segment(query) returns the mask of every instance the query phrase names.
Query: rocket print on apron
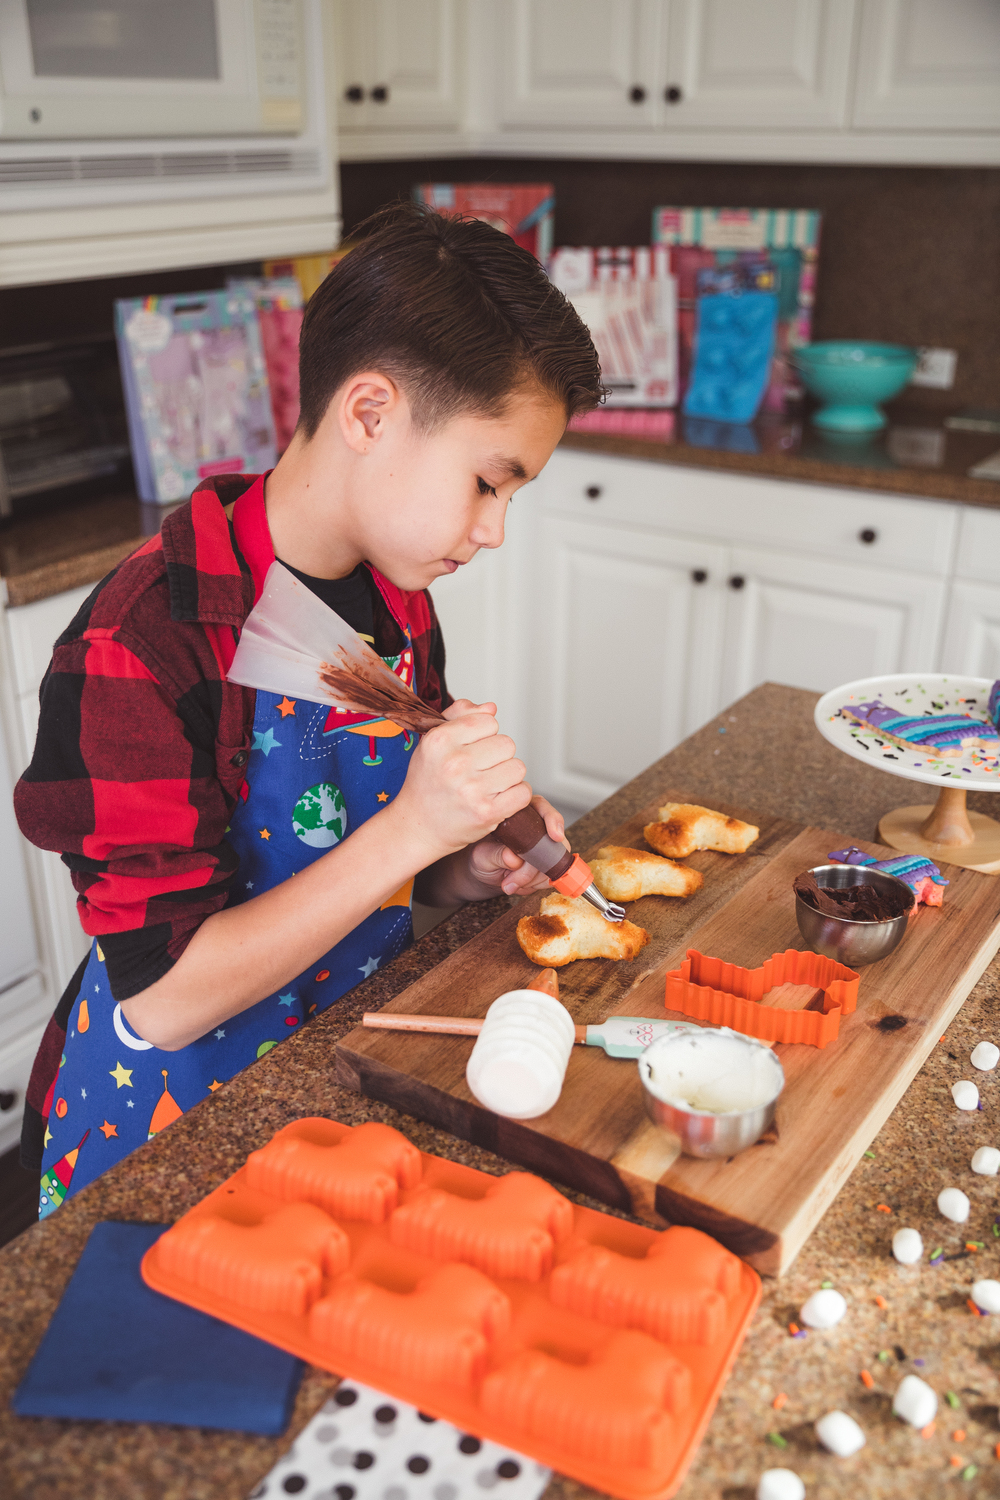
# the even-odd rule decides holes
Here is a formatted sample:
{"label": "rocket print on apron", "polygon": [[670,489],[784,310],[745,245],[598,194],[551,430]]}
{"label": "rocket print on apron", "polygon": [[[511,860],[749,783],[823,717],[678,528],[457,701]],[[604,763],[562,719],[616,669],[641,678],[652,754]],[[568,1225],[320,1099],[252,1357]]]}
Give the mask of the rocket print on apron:
{"label": "rocket print on apron", "polygon": [[[163,1052],[133,1033],[111,993],[103,952],[95,939],[67,1031],[65,1050],[49,1096],[39,1213],[44,1218],[65,1200],[310,1020],[412,943],[412,878],[320,960],[277,992],[224,1022],[182,1050]],[[227,905],[237,905],[295,876],[395,798],[402,786],[416,738],[391,722],[260,690],[256,696],[253,742],[244,782],[226,836],[241,861]],[[408,634],[403,652],[386,663],[405,683],[413,683],[413,657]]]}

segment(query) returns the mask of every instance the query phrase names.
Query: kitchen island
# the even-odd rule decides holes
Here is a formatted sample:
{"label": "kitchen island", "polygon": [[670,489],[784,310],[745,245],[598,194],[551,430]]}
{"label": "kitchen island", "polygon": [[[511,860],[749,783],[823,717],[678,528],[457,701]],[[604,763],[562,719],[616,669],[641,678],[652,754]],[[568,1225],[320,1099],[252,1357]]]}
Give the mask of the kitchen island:
{"label": "kitchen island", "polygon": [[[999,1492],[1000,1347],[966,1302],[973,1280],[998,1274],[996,1179],[972,1176],[968,1162],[977,1146],[996,1143],[1000,1088],[996,1073],[977,1074],[984,1110],[967,1115],[954,1109],[950,1084],[970,1074],[969,1053],[978,1040],[995,1038],[999,964],[993,962],[785,1277],[765,1284],[763,1302],[687,1479],[680,1500],[751,1500],[761,1470],[786,1465],[805,1479],[809,1500],[913,1500],[953,1477],[962,1494],[980,1500]],[[459,912],[305,1028],[0,1253],[0,1296],[4,1310],[0,1381],[6,1398],[28,1363],[94,1224],[105,1219],[170,1223],[242,1164],[246,1156],[292,1119],[318,1113],[352,1124],[375,1118],[397,1127],[422,1149],[493,1172],[508,1170],[501,1159],[333,1085],[335,1040],[491,922],[509,903],[502,898]],[[767,684],[733,705],[582,819],[573,830],[574,848],[589,847],[670,784],[697,801],[723,801],[870,840],[881,814],[912,799],[911,787],[843,757],[819,737],[812,724],[813,694]],[[277,1440],[180,1428],[18,1419],[4,1406],[0,1419],[0,1494],[13,1500],[243,1500],[329,1394],[336,1381],[312,1369],[303,1381],[291,1427]],[[917,1373],[958,1405],[940,1404],[935,1434],[926,1439],[891,1416],[891,1395],[904,1373]],[[844,1293],[850,1310],[839,1327],[794,1340],[787,1329],[802,1302],[826,1280]],[[868,1434],[868,1447],[840,1461],[818,1449],[811,1424],[831,1407],[850,1411]],[[892,1232],[906,1224],[920,1229],[928,1252],[940,1243],[948,1258],[937,1266],[898,1267],[889,1254]],[[954,1184],[973,1202],[969,1223],[959,1227],[939,1218],[936,1194]],[[579,1484],[555,1478],[547,1500],[590,1494]],[[990,797],[978,795],[969,802],[990,813]],[[965,1241],[983,1242],[983,1250],[966,1252]]]}

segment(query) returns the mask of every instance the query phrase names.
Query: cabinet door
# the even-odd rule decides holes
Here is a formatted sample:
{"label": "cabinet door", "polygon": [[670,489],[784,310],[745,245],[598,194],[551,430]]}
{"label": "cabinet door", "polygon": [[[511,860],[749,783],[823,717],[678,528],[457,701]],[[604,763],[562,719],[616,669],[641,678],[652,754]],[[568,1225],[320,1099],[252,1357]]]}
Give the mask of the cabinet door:
{"label": "cabinet door", "polygon": [[456,127],[460,112],[458,73],[459,23],[457,0],[337,0],[338,74],[338,121],[341,131]]}
{"label": "cabinet door", "polygon": [[993,679],[1000,678],[1000,587],[957,579],[952,585],[949,595],[946,632],[941,658],[942,670]]}
{"label": "cabinet door", "polygon": [[657,109],[654,63],[660,7],[654,0],[504,0],[503,34],[506,53],[506,87],[502,90],[501,123],[508,126],[650,127],[655,121]]}
{"label": "cabinet door", "polygon": [[721,127],[751,129],[843,126],[847,113],[849,67],[854,21],[854,0],[671,0],[666,45],[667,63],[663,118],[668,129]]}
{"label": "cabinet door", "polygon": [[[539,789],[579,806],[593,805],[665,753],[718,707],[724,597],[710,583],[725,570],[725,550],[699,542],[545,516],[541,522],[534,590],[536,594],[532,698],[538,730],[534,780]],[[694,581],[693,572],[709,575],[701,584]]]}
{"label": "cabinet door", "polygon": [[860,48],[852,124],[865,128],[1000,130],[1000,4],[995,0],[862,0]]}
{"label": "cabinet door", "polygon": [[766,681],[822,692],[850,680],[892,672],[936,669],[946,584],[925,576],[833,564],[816,557],[798,557],[747,549],[733,549],[729,596],[726,652],[726,698],[732,700]]}

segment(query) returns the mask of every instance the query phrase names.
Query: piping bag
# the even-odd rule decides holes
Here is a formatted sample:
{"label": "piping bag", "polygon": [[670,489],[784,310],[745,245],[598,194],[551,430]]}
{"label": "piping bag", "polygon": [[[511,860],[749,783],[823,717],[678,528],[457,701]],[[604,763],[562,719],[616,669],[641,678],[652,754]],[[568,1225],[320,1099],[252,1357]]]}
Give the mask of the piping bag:
{"label": "piping bag", "polygon": [[[446,721],[441,714],[421,701],[340,616],[326,605],[277,560],[268,569],[261,596],[245,622],[228,676],[229,681],[251,688],[292,695],[370,717],[385,717],[409,732],[423,733]],[[493,836],[527,862],[545,874],[556,889],[570,897],[583,897],[613,923],[624,920],[624,908],[606,900],[594,884],[591,870],[582,858],[548,837],[542,816],[530,804],[498,825]]]}

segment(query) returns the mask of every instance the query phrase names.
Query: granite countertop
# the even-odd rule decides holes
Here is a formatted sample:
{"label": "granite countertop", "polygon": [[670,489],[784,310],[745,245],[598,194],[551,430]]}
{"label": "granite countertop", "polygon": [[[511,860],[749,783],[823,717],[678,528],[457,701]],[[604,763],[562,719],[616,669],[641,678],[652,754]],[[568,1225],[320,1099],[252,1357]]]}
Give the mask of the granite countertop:
{"label": "granite countertop", "polygon": [[[973,1177],[967,1165],[976,1146],[996,1143],[1000,1078],[977,1073],[985,1112],[960,1113],[950,1098],[951,1082],[970,1073],[968,1054],[979,1039],[995,1038],[1000,962],[993,962],[783,1280],[765,1282],[764,1298],[678,1500],[751,1500],[761,1470],[785,1465],[799,1471],[811,1500],[914,1500],[953,1478],[963,1496],[979,1500],[999,1493],[1000,1348],[995,1334],[965,1304],[973,1279],[999,1274],[1000,1242],[990,1232],[997,1209],[997,1179]],[[19,1419],[7,1407],[95,1222],[107,1219],[170,1223],[216,1186],[281,1127],[297,1117],[321,1113],[351,1124],[378,1118],[401,1130],[422,1149],[498,1174],[508,1168],[498,1157],[338,1087],[332,1081],[332,1047],[366,1010],[378,1008],[493,920],[509,904],[502,898],[461,910],[335,1006],[0,1252],[0,1302],[5,1310],[0,1356],[0,1494],[12,1500],[243,1500],[330,1393],[335,1379],[316,1369],[306,1373],[289,1432],[278,1440],[181,1428]],[[740,700],[575,825],[573,847],[588,847],[670,784],[709,804],[715,799],[820,826],[852,839],[871,839],[881,813],[912,800],[913,788],[836,752],[812,728],[814,694],[768,684]],[[935,1435],[927,1440],[891,1416],[891,1394],[906,1371],[922,1374],[939,1393],[955,1392],[956,1410],[941,1402]],[[840,1327],[794,1341],[786,1326],[806,1297],[828,1279],[848,1297],[849,1313]],[[846,1461],[818,1449],[811,1423],[832,1407],[852,1412],[868,1434],[868,1447]],[[903,1269],[888,1254],[892,1232],[906,1224],[921,1229],[928,1252],[939,1243],[954,1260]],[[973,1201],[968,1225],[953,1226],[936,1214],[936,1194],[958,1183]],[[556,1477],[545,1500],[583,1500],[593,1491]],[[967,1238],[986,1242],[974,1258],[962,1250]],[[991,811],[988,796],[973,794],[969,804]],[[873,1374],[871,1390],[859,1380],[862,1368]],[[959,1478],[970,1463],[979,1471],[971,1480]]]}
{"label": "granite countertop", "polygon": [[[782,479],[840,485],[989,507],[1000,507],[1000,483],[967,478],[967,469],[1000,448],[1000,436],[949,430],[927,418],[898,416],[889,431],[869,441],[840,443],[824,438],[800,420],[764,417],[748,428],[702,423],[697,432],[678,414],[678,439],[669,443],[609,434],[568,433],[561,442],[564,448]],[[9,607],[27,604],[81,585],[97,582],[126,555],[158,530],[164,516],[176,507],[139,502],[131,493],[84,501],[72,508],[0,523],[0,570]],[[938,467],[919,467],[892,456],[893,433],[920,432],[940,459]]]}

